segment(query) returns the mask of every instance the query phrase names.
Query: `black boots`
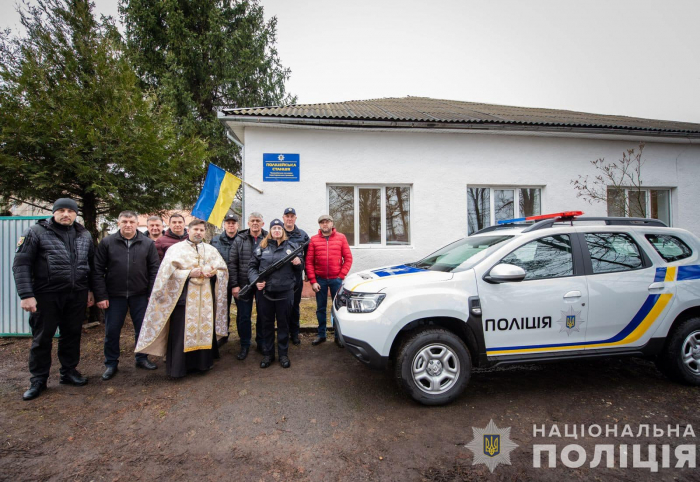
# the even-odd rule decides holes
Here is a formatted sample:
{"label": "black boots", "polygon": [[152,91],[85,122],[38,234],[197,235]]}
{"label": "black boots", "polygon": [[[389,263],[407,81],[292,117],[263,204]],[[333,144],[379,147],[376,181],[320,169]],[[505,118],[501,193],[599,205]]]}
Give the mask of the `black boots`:
{"label": "black boots", "polygon": [[62,384],[67,384],[77,386],[83,386],[88,383],[88,379],[80,374],[76,369],[72,369],[72,370],[65,374],[61,375],[59,383]]}
{"label": "black boots", "polygon": [[237,355],[237,359],[240,360],[244,360],[248,355],[250,346],[241,346],[239,354]]}
{"label": "black boots", "polygon": [[134,363],[136,368],[140,368],[148,370],[153,370],[157,369],[157,365],[146,358],[145,360],[138,360]]}
{"label": "black boots", "polygon": [[108,368],[107,366],[102,376],[102,379],[106,381],[109,380],[115,376],[119,369],[115,366],[109,366]]}
{"label": "black boots", "polygon": [[35,381],[31,382],[31,386],[28,390],[24,392],[23,396],[23,400],[27,401],[38,397],[41,393],[43,391],[47,388],[46,382]]}

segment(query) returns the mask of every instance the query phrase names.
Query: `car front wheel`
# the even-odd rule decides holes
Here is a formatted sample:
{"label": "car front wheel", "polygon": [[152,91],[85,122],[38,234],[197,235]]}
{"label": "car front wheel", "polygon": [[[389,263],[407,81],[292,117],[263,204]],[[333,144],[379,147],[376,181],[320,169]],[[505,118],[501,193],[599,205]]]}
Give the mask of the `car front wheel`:
{"label": "car front wheel", "polygon": [[471,360],[468,348],[460,338],[450,331],[440,328],[426,328],[408,336],[399,348],[395,365],[395,375],[402,390],[415,400],[426,405],[441,405],[449,403],[459,396],[464,390],[469,380],[471,372]]}
{"label": "car front wheel", "polygon": [[700,385],[700,317],[695,317],[684,321],[671,333],[664,350],[659,356],[656,362],[657,367],[667,376],[674,381],[691,385]]}

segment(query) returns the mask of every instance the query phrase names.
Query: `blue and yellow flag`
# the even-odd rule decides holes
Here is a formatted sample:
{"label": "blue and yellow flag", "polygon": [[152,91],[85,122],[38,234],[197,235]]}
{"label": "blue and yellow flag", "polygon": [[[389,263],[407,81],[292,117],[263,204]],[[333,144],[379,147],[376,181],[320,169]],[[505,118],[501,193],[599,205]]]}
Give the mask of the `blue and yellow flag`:
{"label": "blue and yellow flag", "polygon": [[215,165],[210,163],[208,169],[204,185],[197,201],[192,211],[192,215],[198,218],[206,221],[216,226],[220,225],[232,204],[236,193],[242,181],[237,177]]}

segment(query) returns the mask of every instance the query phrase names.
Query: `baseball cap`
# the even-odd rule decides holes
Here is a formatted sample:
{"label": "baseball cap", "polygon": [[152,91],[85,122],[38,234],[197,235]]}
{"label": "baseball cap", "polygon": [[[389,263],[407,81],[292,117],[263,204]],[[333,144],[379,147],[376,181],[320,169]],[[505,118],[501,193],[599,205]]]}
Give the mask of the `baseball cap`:
{"label": "baseball cap", "polygon": [[288,214],[292,214],[296,215],[296,212],[294,208],[290,207],[289,207],[284,210],[284,215]]}
{"label": "baseball cap", "polygon": [[239,222],[239,219],[237,215],[233,214],[227,214],[224,219],[224,223],[226,221],[232,221]]}
{"label": "baseball cap", "polygon": [[318,223],[320,223],[325,220],[329,220],[329,221],[333,222],[333,218],[328,214],[322,214],[318,219]]}

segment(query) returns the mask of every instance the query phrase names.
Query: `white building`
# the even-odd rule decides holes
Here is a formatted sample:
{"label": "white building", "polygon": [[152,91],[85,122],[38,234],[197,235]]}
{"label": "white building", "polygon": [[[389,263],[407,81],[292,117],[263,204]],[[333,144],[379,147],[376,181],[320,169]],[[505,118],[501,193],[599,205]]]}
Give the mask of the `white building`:
{"label": "white building", "polygon": [[[580,175],[596,176],[597,172],[591,162],[602,157],[607,162],[619,161],[623,153],[644,143],[642,176],[643,216],[654,217],[700,235],[700,196],[697,185],[700,174],[700,124],[694,124],[543,109],[523,108],[414,97],[323,104],[234,109],[219,115],[233,140],[243,147],[243,179],[264,192],[244,185],[244,220],[254,210],[262,213],[267,224],[289,206],[296,208],[299,226],[311,235],[317,232],[316,217],[327,211],[334,217],[336,228],[348,236],[355,260],[353,271],[377,266],[418,260],[436,249],[475,230],[504,219],[542,213],[578,210],[597,217],[615,213],[615,208],[604,203],[590,204],[578,196],[571,182]],[[276,180],[274,171],[264,173],[264,164],[269,169],[288,169]]]}

